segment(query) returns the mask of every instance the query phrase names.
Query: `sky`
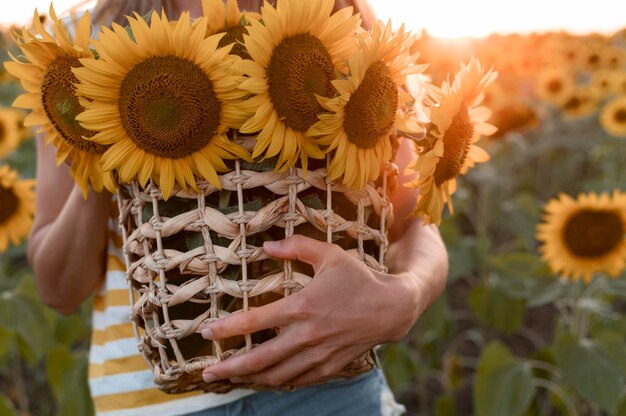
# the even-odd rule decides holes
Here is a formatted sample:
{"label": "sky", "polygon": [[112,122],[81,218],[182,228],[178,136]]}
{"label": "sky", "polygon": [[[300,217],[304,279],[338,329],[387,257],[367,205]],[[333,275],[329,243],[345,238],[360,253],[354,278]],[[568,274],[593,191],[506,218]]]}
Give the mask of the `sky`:
{"label": "sky", "polygon": [[[394,27],[404,23],[408,29],[418,34],[424,28],[433,36],[454,38],[467,36],[480,37],[493,33],[528,33],[534,31],[566,30],[573,33],[580,34],[595,32],[610,34],[626,26],[626,2],[622,0],[528,0],[521,1],[501,0],[427,0],[369,0],[381,20],[391,19]],[[14,23],[21,25],[27,22],[32,16],[33,10],[37,7],[40,12],[47,12],[50,0],[19,0],[12,3],[10,7],[4,6],[0,18],[0,24],[7,25]],[[54,8],[59,14],[78,3],[85,3],[85,0],[53,0]]]}

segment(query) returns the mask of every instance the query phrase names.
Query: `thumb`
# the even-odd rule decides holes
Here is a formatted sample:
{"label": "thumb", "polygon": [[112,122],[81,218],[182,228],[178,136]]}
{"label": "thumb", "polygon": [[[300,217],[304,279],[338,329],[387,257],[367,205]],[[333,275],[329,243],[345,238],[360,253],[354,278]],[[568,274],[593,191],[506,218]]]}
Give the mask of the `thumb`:
{"label": "thumb", "polygon": [[276,258],[285,259],[293,259],[302,261],[311,265],[317,270],[322,264],[338,247],[333,244],[323,242],[307,237],[300,235],[294,235],[283,240],[275,241],[265,241],[263,245],[264,251],[269,255]]}

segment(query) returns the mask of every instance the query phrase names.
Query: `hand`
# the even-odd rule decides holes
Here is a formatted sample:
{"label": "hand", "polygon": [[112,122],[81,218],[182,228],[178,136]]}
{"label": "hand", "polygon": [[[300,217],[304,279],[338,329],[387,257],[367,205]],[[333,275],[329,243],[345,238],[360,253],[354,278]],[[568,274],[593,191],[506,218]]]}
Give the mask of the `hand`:
{"label": "hand", "polygon": [[256,383],[275,386],[287,384],[295,387],[323,382],[339,372],[352,361],[376,345],[399,340],[405,336],[417,318],[419,297],[411,279],[404,279],[402,275],[385,274],[371,269],[335,245],[298,235],[280,241],[265,243],[263,247],[267,254],[275,258],[299,260],[314,266],[315,278],[302,290],[290,296],[252,310],[235,314],[206,325],[201,332],[205,339],[220,339],[251,333],[270,328],[278,328],[278,335],[249,351],[206,368],[202,374],[206,382],[229,378],[234,382]]}

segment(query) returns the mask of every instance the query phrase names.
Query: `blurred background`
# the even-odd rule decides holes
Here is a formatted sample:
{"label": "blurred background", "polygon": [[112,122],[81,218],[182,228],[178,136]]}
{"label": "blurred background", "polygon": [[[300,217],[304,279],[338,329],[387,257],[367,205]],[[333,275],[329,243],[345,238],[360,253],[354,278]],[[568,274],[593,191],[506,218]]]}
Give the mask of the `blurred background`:
{"label": "blurred background", "polygon": [[[429,64],[428,74],[438,86],[473,55],[500,74],[487,91],[484,103],[494,111],[490,122],[498,127],[498,133],[477,143],[489,153],[492,159],[460,177],[453,216],[446,212],[440,228],[450,254],[450,274],[446,291],[402,342],[383,346],[382,364],[399,401],[407,406],[409,415],[626,415],[626,275],[622,269],[616,277],[598,272],[590,282],[559,276],[541,258],[536,228],[542,221],[545,203],[563,193],[575,198],[580,193],[626,191],[626,12],[616,1],[541,1],[511,2],[476,0],[470,2],[442,1],[428,3],[393,0],[370,0],[381,20],[391,19],[396,28],[402,23],[420,38],[415,46],[421,54],[420,62]],[[61,316],[39,302],[23,239],[0,253],[0,415],[88,415],[92,413],[86,377],[90,329],[90,303],[72,316]],[[34,178],[36,157],[32,131],[21,126],[25,114],[10,107],[22,90],[18,83],[0,67],[0,166],[9,166],[23,179]],[[50,2],[23,0],[4,7],[1,15],[0,54],[3,62],[17,52],[9,31],[28,23],[36,6],[44,14]],[[54,1],[58,13],[89,7],[95,2]],[[0,220],[0,233],[7,231]]]}

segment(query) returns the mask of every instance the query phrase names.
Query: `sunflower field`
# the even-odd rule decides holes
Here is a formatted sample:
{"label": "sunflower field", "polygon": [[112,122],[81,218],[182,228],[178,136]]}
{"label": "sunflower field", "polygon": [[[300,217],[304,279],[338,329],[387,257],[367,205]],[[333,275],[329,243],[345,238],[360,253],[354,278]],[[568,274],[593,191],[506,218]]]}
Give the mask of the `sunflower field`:
{"label": "sunflower field", "polygon": [[[324,171],[332,181],[349,194],[383,182],[382,165],[389,166],[399,135],[410,141],[417,157],[407,170],[415,176],[405,185],[419,192],[413,213],[438,226],[448,251],[450,268],[446,290],[401,342],[383,345],[379,355],[389,383],[409,415],[589,415],[626,416],[626,29],[611,35],[572,35],[565,32],[505,35],[453,41],[409,33],[396,24],[377,22],[369,32],[358,32],[359,20],[346,11],[315,17],[308,32],[284,37],[272,51],[262,39],[279,39],[279,29],[297,33],[299,25],[286,23],[279,8],[267,7],[260,13],[243,14],[235,7],[213,20],[206,0],[203,18],[191,23],[188,13],[175,22],[159,14],[129,17],[129,26],[103,30],[96,41],[88,14],[73,19],[77,29],[70,33],[51,7],[48,17],[35,14],[32,27],[6,29],[0,33],[0,222],[0,415],[94,415],[88,382],[88,356],[94,330],[90,317],[97,301],[90,299],[74,314],[61,315],[42,303],[25,250],[35,211],[36,148],[33,125],[41,139],[56,149],[56,164],[71,164],[70,172],[85,197],[92,191],[116,191],[116,180],[139,189],[155,183],[166,216],[181,215],[187,193],[220,189],[233,167],[260,172]],[[285,80],[299,79],[292,62],[302,63],[310,50],[317,70],[301,90],[278,95],[273,88]],[[232,206],[223,190],[218,201],[202,198],[201,206],[214,202],[224,215],[261,210],[272,202],[269,194]],[[197,231],[168,241],[191,251],[207,243]],[[306,194],[301,205],[310,211],[324,211],[324,192]],[[337,237],[342,248],[356,250],[356,239]],[[304,233],[324,241],[327,234],[311,227]],[[138,218],[155,216],[152,206],[141,207]],[[243,137],[237,143],[226,136],[235,128]],[[227,239],[205,233],[213,244]],[[343,39],[359,33],[352,47]],[[232,267],[220,271],[233,281]],[[418,84],[419,95],[409,84],[408,77]],[[333,1],[320,0],[325,10]],[[129,93],[109,94],[115,88]],[[327,237],[335,243],[330,225]]]}
{"label": "sunflower field", "polygon": [[[85,304],[84,311],[70,316],[63,316],[42,304],[37,291],[33,273],[26,258],[26,239],[31,227],[35,202],[34,195],[36,163],[36,152],[32,129],[24,127],[23,122],[27,113],[12,107],[13,100],[24,90],[3,68],[0,77],[0,121],[0,297],[0,374],[0,415],[14,415],[90,414],[92,408],[85,379],[87,349],[89,344],[90,324],[89,306]],[[9,59],[8,53],[16,53],[16,47],[9,30],[1,32],[0,38],[2,61]]]}

